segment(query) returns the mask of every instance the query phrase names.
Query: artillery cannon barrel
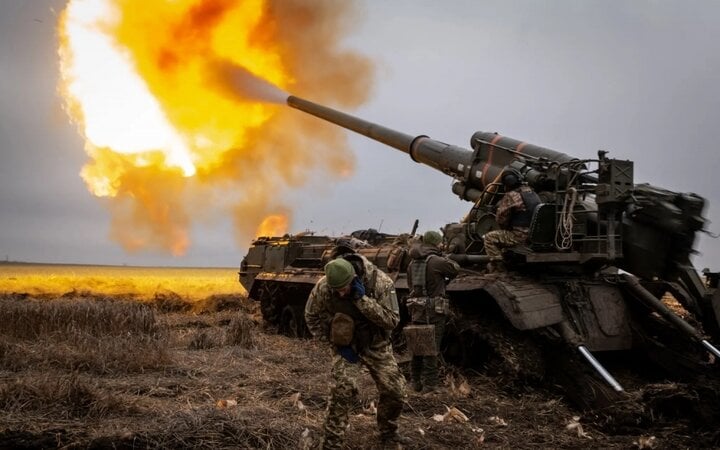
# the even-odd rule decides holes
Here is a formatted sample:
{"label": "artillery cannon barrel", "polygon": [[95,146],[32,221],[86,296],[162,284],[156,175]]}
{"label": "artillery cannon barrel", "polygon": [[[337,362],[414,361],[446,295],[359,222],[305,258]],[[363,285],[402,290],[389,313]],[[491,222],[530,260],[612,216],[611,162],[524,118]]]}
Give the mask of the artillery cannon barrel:
{"label": "artillery cannon barrel", "polygon": [[402,151],[409,154],[413,141],[417,138],[410,135],[387,128],[377,124],[366,121],[350,115],[316,103],[294,96],[289,96],[286,101],[289,106],[358,133]]}
{"label": "artillery cannon barrel", "polygon": [[[566,163],[577,159],[566,154],[542,147],[530,144],[494,133],[476,132],[471,139],[471,149],[447,144],[424,135],[413,136],[383,126],[295,96],[287,96],[287,105],[385,144],[408,154],[415,161],[434,168],[461,181],[452,190],[462,198],[472,201],[477,200],[488,185],[496,181],[506,166],[519,159],[557,164]],[[537,188],[545,179],[545,172],[529,167],[524,174],[529,184]]]}
{"label": "artillery cannon barrel", "polygon": [[468,174],[473,158],[473,151],[468,149],[443,143],[423,135],[413,136],[376,124],[295,96],[288,96],[287,101],[288,106],[302,111],[355,132],[392,147],[410,155],[414,161],[428,165],[449,175],[465,179]]}

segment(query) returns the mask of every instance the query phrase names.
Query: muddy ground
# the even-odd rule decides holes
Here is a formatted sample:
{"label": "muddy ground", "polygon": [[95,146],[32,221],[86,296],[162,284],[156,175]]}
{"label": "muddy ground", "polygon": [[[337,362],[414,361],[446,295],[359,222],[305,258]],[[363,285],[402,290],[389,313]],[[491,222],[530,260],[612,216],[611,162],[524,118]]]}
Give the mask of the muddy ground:
{"label": "muddy ground", "polygon": [[[331,355],[325,346],[310,340],[290,339],[264,328],[255,303],[228,296],[202,308],[185,306],[172,299],[149,306],[130,306],[116,299],[61,298],[62,308],[45,315],[46,301],[6,296],[0,300],[0,416],[0,448],[95,448],[261,448],[265,449],[312,448],[318,446],[327,398]],[[720,445],[717,417],[719,406],[701,400],[713,395],[702,386],[661,383],[634,387],[624,402],[604,411],[579,411],[567,403],[560,387],[509,385],[480,373],[446,366],[444,373],[446,392],[443,396],[410,392],[400,422],[401,431],[412,439],[412,448],[708,448]],[[347,435],[347,448],[377,448],[374,410],[377,395],[369,375],[362,378],[360,400],[352,414]],[[88,302],[109,304],[100,312],[86,306]],[[405,372],[408,368],[406,355],[397,355]],[[108,325],[97,329],[91,324],[108,320]],[[80,316],[73,312],[79,307],[85,308]]]}

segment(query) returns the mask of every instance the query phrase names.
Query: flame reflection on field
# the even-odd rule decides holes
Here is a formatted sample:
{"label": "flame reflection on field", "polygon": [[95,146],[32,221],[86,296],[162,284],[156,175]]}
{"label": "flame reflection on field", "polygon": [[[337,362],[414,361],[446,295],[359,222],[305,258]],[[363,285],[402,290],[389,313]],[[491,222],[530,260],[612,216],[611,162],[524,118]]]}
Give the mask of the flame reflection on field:
{"label": "flame reflection on field", "polygon": [[62,265],[28,264],[1,264],[0,269],[0,294],[23,294],[46,297],[61,296],[66,294],[124,296],[141,300],[151,300],[160,296],[176,295],[185,300],[194,301],[201,300],[213,295],[247,295],[237,278],[237,268],[192,268]]}

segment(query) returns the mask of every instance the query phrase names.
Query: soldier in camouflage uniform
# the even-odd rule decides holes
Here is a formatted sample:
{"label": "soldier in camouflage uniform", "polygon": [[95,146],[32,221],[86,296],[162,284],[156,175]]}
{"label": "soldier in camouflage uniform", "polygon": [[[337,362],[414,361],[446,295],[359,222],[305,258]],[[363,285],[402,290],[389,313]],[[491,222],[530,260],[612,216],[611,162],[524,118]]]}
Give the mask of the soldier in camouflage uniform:
{"label": "soldier in camouflage uniform", "polygon": [[[341,447],[348,422],[349,412],[358,394],[357,380],[363,366],[368,370],[378,389],[377,423],[383,445],[392,449],[408,443],[409,439],[399,434],[397,421],[402,411],[405,398],[405,380],[393,355],[389,335],[399,322],[399,310],[393,280],[362,256],[357,254],[350,254],[330,261],[325,267],[325,276],[318,281],[311,293],[305,309],[305,320],[314,338],[330,343],[334,355],[331,372],[334,382],[329,401],[324,427],[323,449],[333,449]],[[337,319],[350,316],[353,325],[350,336],[338,335],[336,327]]]}
{"label": "soldier in camouflage uniform", "polygon": [[491,261],[488,265],[488,272],[495,272],[501,270],[502,249],[524,243],[527,239],[530,224],[535,207],[540,203],[540,198],[530,187],[522,183],[522,177],[518,171],[511,169],[504,172],[502,176],[502,182],[505,188],[505,196],[497,203],[496,220],[501,229],[488,232],[483,236],[486,254],[491,257]]}
{"label": "soldier in camouflage uniform", "polygon": [[413,324],[422,324],[433,325],[436,355],[413,355],[411,363],[412,384],[415,391],[420,392],[424,389],[428,392],[439,392],[440,383],[438,370],[439,354],[447,320],[450,313],[448,299],[446,295],[446,285],[458,275],[459,267],[457,263],[442,255],[439,245],[443,242],[441,234],[435,231],[428,231],[423,236],[423,241],[410,246],[409,255],[412,259],[407,270],[407,280],[412,289],[407,300],[407,304]]}

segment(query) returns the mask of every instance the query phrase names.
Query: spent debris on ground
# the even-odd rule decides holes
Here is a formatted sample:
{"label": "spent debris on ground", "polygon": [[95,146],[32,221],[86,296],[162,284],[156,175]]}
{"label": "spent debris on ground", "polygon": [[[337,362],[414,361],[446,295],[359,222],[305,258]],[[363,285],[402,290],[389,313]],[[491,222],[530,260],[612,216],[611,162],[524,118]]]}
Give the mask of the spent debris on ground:
{"label": "spent debris on ground", "polygon": [[[166,293],[155,302],[85,294],[49,299],[7,295],[0,298],[0,448],[203,448],[311,449],[319,445],[330,384],[331,350],[323,343],[277,335],[265,329],[255,303],[242,296],[222,295],[191,303]],[[444,387],[440,393],[418,393],[409,388],[407,402],[399,422],[402,432],[413,440],[409,448],[666,448],[711,447],[720,444],[716,428],[693,425],[681,417],[685,408],[692,408],[692,396],[666,384],[649,385],[636,392],[636,397],[664,390],[675,393],[664,398],[679,411],[668,417],[670,406],[649,404],[654,410],[626,415],[579,411],[566,403],[561,391],[530,386],[506,386],[497,378],[453,367],[443,368]],[[376,429],[377,394],[369,374],[363,374],[346,437],[347,448],[378,448]],[[398,355],[402,370],[409,371],[407,356]],[[695,395],[712,395],[699,389]],[[628,400],[628,411],[637,405]]]}

